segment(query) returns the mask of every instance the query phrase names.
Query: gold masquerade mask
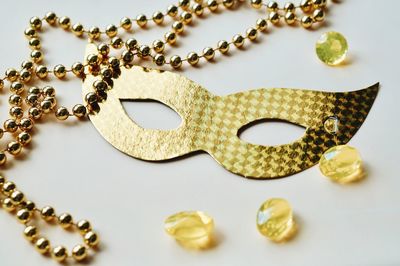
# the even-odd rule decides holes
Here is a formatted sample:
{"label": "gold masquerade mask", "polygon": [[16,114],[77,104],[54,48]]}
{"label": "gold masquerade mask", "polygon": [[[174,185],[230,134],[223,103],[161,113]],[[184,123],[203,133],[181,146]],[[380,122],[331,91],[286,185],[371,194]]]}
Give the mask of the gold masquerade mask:
{"label": "gold masquerade mask", "polygon": [[[99,103],[100,109],[98,113],[90,115],[90,119],[102,136],[117,149],[136,158],[152,161],[167,160],[197,151],[204,151],[208,153],[227,170],[246,177],[262,179],[283,177],[297,173],[310,167],[317,163],[324,152],[333,146],[347,143],[355,134],[366,118],[378,92],[379,84],[358,91],[339,93],[277,88],[252,90],[225,96],[216,96],[194,82],[175,73],[134,66],[130,69],[121,67],[121,74],[114,82],[113,88],[107,92],[107,101]],[[240,129],[248,124],[261,119],[277,119],[290,122],[306,128],[304,136],[293,143],[276,146],[266,146],[250,144],[240,139],[237,134]],[[121,100],[142,100],[145,99],[157,100],[172,108],[183,118],[179,128],[172,130],[158,130],[142,128],[129,117],[121,104]],[[340,124],[340,130],[334,136],[325,129],[324,122],[331,117],[336,117]],[[83,85],[83,95],[93,90],[93,82],[99,78],[87,76]]]}

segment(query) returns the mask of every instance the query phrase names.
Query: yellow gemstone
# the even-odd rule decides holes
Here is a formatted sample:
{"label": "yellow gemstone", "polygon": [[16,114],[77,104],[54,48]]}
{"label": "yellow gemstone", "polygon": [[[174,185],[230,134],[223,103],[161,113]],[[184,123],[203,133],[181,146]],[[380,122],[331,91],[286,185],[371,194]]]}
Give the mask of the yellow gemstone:
{"label": "yellow gemstone", "polygon": [[296,224],[295,224],[291,207],[287,201],[283,199],[277,198],[272,198],[263,203],[259,209],[257,213],[257,217],[256,221],[259,232],[271,240],[277,242],[282,242],[290,239],[295,234],[296,230]]}
{"label": "yellow gemstone", "polygon": [[167,233],[173,237],[182,245],[189,248],[207,248],[211,244],[213,229],[214,231],[214,223],[213,218],[203,212],[199,211],[185,211],[169,216],[165,221],[165,229]]}
{"label": "yellow gemstone", "polygon": [[332,180],[336,182],[343,183],[347,183],[352,182],[358,180],[363,177],[362,164],[362,160],[358,151],[354,148],[347,145],[339,145],[331,148],[323,154],[320,160],[319,165],[322,174],[328,177]]}
{"label": "yellow gemstone", "polygon": [[346,57],[348,50],[348,45],[346,40],[344,36],[337,32],[328,32],[321,35],[320,39],[316,42],[316,53],[320,60],[326,64],[333,66],[337,65],[344,61]]}

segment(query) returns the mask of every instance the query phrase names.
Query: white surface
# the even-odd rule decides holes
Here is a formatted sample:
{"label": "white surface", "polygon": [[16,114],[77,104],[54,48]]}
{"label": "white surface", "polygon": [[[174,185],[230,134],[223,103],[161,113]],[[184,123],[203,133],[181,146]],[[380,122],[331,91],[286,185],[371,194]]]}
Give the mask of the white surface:
{"label": "white surface", "polygon": [[[38,126],[32,147],[21,160],[15,161],[3,174],[17,183],[22,191],[41,206],[48,204],[55,206],[58,212],[69,211],[76,219],[88,218],[102,237],[101,251],[90,264],[94,266],[123,265],[155,266],[246,265],[400,265],[400,206],[400,183],[398,167],[399,135],[399,105],[400,93],[398,82],[400,2],[393,0],[378,1],[366,0],[353,0],[331,6],[325,27],[314,31],[285,27],[272,29],[270,34],[261,36],[259,44],[248,45],[246,51],[234,51],[230,57],[218,57],[215,64],[209,64],[197,69],[186,68],[182,73],[217,94],[226,94],[259,87],[287,87],[345,91],[360,89],[380,80],[381,91],[365,123],[350,143],[361,151],[369,172],[368,178],[359,184],[341,186],[330,182],[321,176],[317,166],[289,178],[271,181],[252,181],[234,175],[224,170],[206,153],[167,163],[149,163],[131,158],[117,151],[100,136],[90,122],[82,123],[43,123]],[[105,25],[118,22],[122,16],[134,16],[141,12],[149,14],[170,4],[170,0],[62,1],[3,1],[0,34],[2,38],[0,53],[2,71],[11,66],[17,66],[28,54],[27,44],[22,34],[29,18],[53,10],[61,15],[69,15],[74,22],[80,21],[86,25]],[[215,218],[220,243],[215,249],[204,252],[193,252],[182,249],[163,232],[163,220],[168,214],[187,209],[204,210]],[[228,39],[235,33],[245,31],[261,14],[249,9],[241,9],[201,20],[183,39],[179,39],[179,47],[174,53],[184,54],[216,43],[221,39]],[[284,197],[292,203],[301,229],[294,240],[284,245],[272,244],[256,231],[255,214],[260,204],[269,197]],[[0,266],[41,265],[57,265],[54,261],[38,254],[22,237],[22,226],[11,216],[0,209]],[[315,56],[314,45],[320,34],[329,30],[339,31],[347,37],[350,46],[349,63],[344,67],[331,68],[321,64]],[[82,58],[85,43],[60,31],[50,30],[43,39],[49,64],[64,63],[68,65]],[[76,81],[57,83],[64,106],[80,101],[80,84]],[[66,234],[57,229],[49,234],[53,243],[71,245],[81,239],[75,235]],[[260,137],[270,128],[260,124],[250,137],[266,145],[280,140]],[[148,40],[161,36],[167,29],[154,29],[147,35],[137,34],[138,39]],[[295,130],[282,138],[281,143],[297,138],[302,133]],[[6,96],[1,96],[1,118],[5,118],[7,107]],[[287,128],[282,126],[274,134],[281,134]]]}

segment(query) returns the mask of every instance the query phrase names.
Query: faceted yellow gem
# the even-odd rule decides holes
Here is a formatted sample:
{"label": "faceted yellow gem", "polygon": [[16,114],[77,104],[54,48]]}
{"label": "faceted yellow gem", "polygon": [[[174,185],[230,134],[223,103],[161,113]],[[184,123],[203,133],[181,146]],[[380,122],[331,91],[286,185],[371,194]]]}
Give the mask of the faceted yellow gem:
{"label": "faceted yellow gem", "polygon": [[257,217],[256,221],[259,232],[271,240],[277,242],[282,242],[290,239],[296,233],[296,228],[291,207],[287,201],[283,199],[276,198],[272,198],[263,203],[259,209],[257,213]]}
{"label": "faceted yellow gem", "polygon": [[327,32],[322,35],[316,44],[316,53],[320,60],[326,64],[334,66],[339,64],[345,60],[348,50],[348,45],[346,40],[343,35],[337,32]]}
{"label": "faceted yellow gem", "polygon": [[354,148],[347,145],[339,145],[331,148],[323,154],[320,160],[319,165],[322,174],[328,177],[332,180],[341,183],[347,183],[361,179],[363,174],[362,167],[362,161],[359,152]]}
{"label": "faceted yellow gem", "polygon": [[165,221],[165,229],[167,233],[173,237],[182,245],[189,248],[194,248],[198,249],[205,248],[209,247],[212,241],[212,235],[214,228],[214,223],[213,218],[203,212],[199,211],[185,211],[169,216]]}

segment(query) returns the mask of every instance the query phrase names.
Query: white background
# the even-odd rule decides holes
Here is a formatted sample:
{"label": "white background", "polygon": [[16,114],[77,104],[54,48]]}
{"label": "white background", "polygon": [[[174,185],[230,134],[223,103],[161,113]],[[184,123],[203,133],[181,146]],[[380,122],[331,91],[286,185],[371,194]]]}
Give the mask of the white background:
{"label": "white background", "polygon": [[[398,169],[400,88],[398,80],[400,8],[400,1],[352,0],[330,5],[326,26],[312,31],[288,27],[273,28],[256,44],[246,45],[245,51],[233,51],[230,56],[217,58],[213,64],[201,65],[198,69],[186,68],[181,73],[203,85],[215,94],[227,94],[260,87],[280,87],[303,88],[331,91],[349,91],[363,88],[381,81],[381,91],[365,123],[350,143],[360,151],[368,170],[368,176],[363,182],[346,186],[335,184],[321,176],[317,166],[294,176],[272,181],[251,181],[227,172],[206,153],[167,163],[150,163],[134,159],[116,150],[101,137],[90,122],[57,122],[52,120],[38,125],[31,148],[1,172],[18,184],[19,188],[40,206],[49,204],[56,207],[57,212],[71,212],[76,219],[85,218],[90,220],[102,238],[101,250],[89,265],[138,265],[142,266],[223,265],[235,266],[252,265],[400,265],[400,182]],[[28,57],[28,46],[23,34],[29,18],[53,10],[58,14],[71,16],[73,22],[81,22],[87,26],[117,23],[121,17],[164,10],[171,0],[59,1],[4,1],[1,6],[0,26],[0,63],[2,71],[11,66],[18,67],[21,61]],[[226,11],[195,23],[173,52],[184,55],[193,50],[199,51],[206,46],[213,46],[221,39],[228,39],[236,33],[243,32],[264,14],[248,8],[242,8],[236,11]],[[219,245],[215,248],[204,252],[186,251],[163,232],[163,219],[178,210],[204,210],[215,218]],[[279,245],[271,243],[256,231],[255,214],[262,202],[271,197],[285,197],[293,206],[300,229],[298,236],[287,244]],[[39,255],[22,236],[23,227],[4,210],[0,210],[0,266],[36,265],[57,265],[50,259]],[[85,40],[80,40],[59,30],[48,30],[42,40],[48,64],[64,63],[68,65],[83,58]],[[346,35],[350,47],[349,58],[344,67],[326,67],[315,56],[314,45],[320,34],[331,29]],[[303,133],[298,128],[286,125],[273,125],[264,123],[244,133],[244,137],[261,144],[282,144],[298,138]],[[157,105],[132,104],[126,107],[134,119],[146,126],[173,127],[180,123],[175,114]],[[70,106],[81,101],[79,80],[56,83],[62,105]],[[57,227],[47,231],[53,244],[65,244],[71,247],[81,239],[77,235],[65,233]],[[168,28],[152,28],[149,34],[138,34],[137,39],[146,42],[161,37]],[[8,96],[4,93],[0,100],[1,118],[6,118]]]}

